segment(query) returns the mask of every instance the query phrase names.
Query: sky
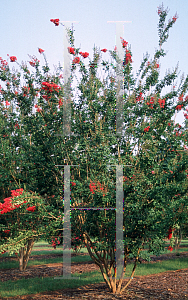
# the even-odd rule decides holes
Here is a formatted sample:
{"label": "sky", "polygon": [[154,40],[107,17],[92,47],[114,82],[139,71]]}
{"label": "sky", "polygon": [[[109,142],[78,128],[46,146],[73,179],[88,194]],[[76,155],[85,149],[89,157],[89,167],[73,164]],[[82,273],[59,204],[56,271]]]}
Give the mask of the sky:
{"label": "sky", "polygon": [[[116,32],[115,23],[108,23],[108,21],[132,21],[124,24],[124,34],[123,38],[128,42],[131,47],[134,73],[138,70],[144,54],[148,52],[152,58],[155,50],[158,46],[158,20],[157,7],[163,3],[159,0],[102,0],[68,0],[0,0],[0,29],[1,34],[0,51],[0,57],[7,60],[7,54],[17,57],[19,64],[21,61],[28,62],[30,59],[28,55],[35,55],[44,64],[43,58],[38,52],[38,47],[45,49],[45,54],[49,63],[52,73],[54,68],[59,62],[63,67],[63,38],[64,26],[54,26],[50,19],[59,18],[61,22],[68,21],[78,21],[74,25],[75,47],[81,47],[82,52],[89,52],[91,59],[92,57],[94,44],[97,47],[113,50],[116,42],[115,38]],[[165,75],[166,70],[173,70],[179,61],[179,67],[180,75],[183,73],[188,74],[188,53],[187,49],[188,43],[188,0],[163,0],[164,8],[168,7],[170,11],[167,18],[167,22],[177,11],[178,19],[170,31],[168,42],[164,44],[164,50],[168,52],[166,56],[160,60],[160,71],[161,77]],[[182,123],[184,119],[182,111],[176,117],[176,122]],[[106,60],[110,57],[107,51],[102,57]],[[88,57],[84,62],[89,63]]]}

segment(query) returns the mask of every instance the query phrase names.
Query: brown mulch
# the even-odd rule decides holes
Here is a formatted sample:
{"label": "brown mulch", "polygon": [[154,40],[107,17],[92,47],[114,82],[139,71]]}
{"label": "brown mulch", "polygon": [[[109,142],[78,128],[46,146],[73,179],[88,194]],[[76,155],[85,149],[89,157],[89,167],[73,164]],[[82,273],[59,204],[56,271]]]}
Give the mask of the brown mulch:
{"label": "brown mulch", "polygon": [[[181,270],[165,272],[158,274],[143,276],[135,276],[128,288],[127,292],[123,292],[122,295],[114,295],[108,291],[107,285],[103,282],[98,284],[92,284],[73,289],[64,289],[59,291],[45,292],[39,294],[4,298],[1,299],[19,300],[23,299],[24,300],[52,300],[89,299],[110,299],[114,300],[117,299],[121,300],[152,299],[169,299],[188,300],[188,269],[183,269]],[[23,278],[60,276],[63,263],[55,263],[53,264],[28,266],[25,272],[20,273],[19,270],[13,269],[0,270],[0,275],[1,281],[12,280],[17,280]],[[91,261],[87,262],[75,263],[71,263],[71,273],[76,273],[88,272],[101,269]],[[153,263],[164,260],[177,258],[176,254],[169,253],[157,257],[152,255],[152,261]],[[57,257],[57,255],[46,255],[42,257],[42,259],[47,258]],[[182,252],[179,257],[188,257],[188,252]],[[31,260],[41,258],[41,256],[31,256]],[[0,258],[3,259],[15,259],[8,256],[8,258]],[[127,281],[125,278],[123,287]],[[146,261],[142,260],[142,263],[147,263]]]}

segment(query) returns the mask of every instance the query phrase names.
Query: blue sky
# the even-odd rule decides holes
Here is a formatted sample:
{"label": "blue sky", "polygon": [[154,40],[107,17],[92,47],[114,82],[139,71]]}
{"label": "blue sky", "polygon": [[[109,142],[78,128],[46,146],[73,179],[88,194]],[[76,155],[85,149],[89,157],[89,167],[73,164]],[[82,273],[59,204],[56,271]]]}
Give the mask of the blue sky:
{"label": "blue sky", "polygon": [[[62,21],[76,21],[80,23],[74,24],[75,34],[75,47],[81,46],[81,51],[90,53],[91,59],[92,57],[94,43],[98,47],[113,50],[115,45],[115,34],[116,32],[114,23],[107,23],[107,21],[131,21],[133,22],[124,24],[124,39],[130,43],[133,56],[133,68],[135,73],[138,69],[144,54],[147,52],[152,56],[156,47],[158,47],[158,32],[157,28],[158,20],[157,7],[163,2],[158,0],[134,0],[130,1],[126,0],[110,0],[106,1],[98,0],[52,0],[1,0],[0,21],[1,19],[1,32],[0,55],[3,59],[7,59],[7,54],[16,56],[19,62],[24,61],[29,61],[28,54],[35,55],[43,64],[43,58],[38,52],[38,47],[44,49],[47,59],[53,72],[53,65],[58,65],[59,61],[63,66],[63,26],[56,27],[50,20],[52,18],[58,18]],[[173,17],[177,11],[179,17],[171,30],[168,42],[164,44],[164,49],[168,51],[168,55],[160,60],[160,70],[162,76],[167,69],[173,70],[179,61],[179,71],[188,74],[188,53],[187,49],[188,43],[188,21],[187,17],[188,9],[188,0],[183,0],[179,1],[175,0],[163,0],[164,8],[168,7],[170,10],[167,20]],[[180,112],[177,121],[181,123],[183,118]],[[108,53],[103,54],[105,59],[109,57]],[[84,61],[88,64],[88,58]]]}

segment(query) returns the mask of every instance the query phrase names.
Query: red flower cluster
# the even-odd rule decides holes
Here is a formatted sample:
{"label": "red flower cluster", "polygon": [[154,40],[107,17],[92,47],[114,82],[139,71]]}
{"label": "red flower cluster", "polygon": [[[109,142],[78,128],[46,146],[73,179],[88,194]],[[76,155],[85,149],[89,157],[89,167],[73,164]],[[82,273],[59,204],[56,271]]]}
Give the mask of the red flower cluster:
{"label": "red flower cluster", "polygon": [[59,26],[59,19],[51,19],[49,20],[55,24],[55,26]]}
{"label": "red flower cluster", "polygon": [[26,209],[28,211],[32,211],[33,213],[36,209],[36,206],[33,206],[29,207]]}
{"label": "red flower cluster", "polygon": [[10,105],[10,104],[6,99],[6,106]]}
{"label": "red flower cluster", "polygon": [[[96,191],[100,189],[102,191],[104,191],[104,188],[102,187],[100,182],[98,180],[97,185],[97,187],[95,183],[96,182],[91,182],[89,185],[90,193],[91,191],[93,195],[94,193],[95,195],[94,190]],[[104,192],[103,195],[104,196],[105,196]]]}
{"label": "red flower cluster", "polygon": [[182,93],[178,98],[179,101],[183,101],[183,99],[184,95]]}
{"label": "red flower cluster", "polygon": [[75,53],[75,51],[73,47],[68,47],[68,49],[69,53],[74,55]]}
{"label": "red flower cluster", "polygon": [[18,129],[20,128],[17,122],[16,121],[15,128],[19,128]]}
{"label": "red flower cluster", "polygon": [[14,62],[18,59],[14,56],[10,56],[10,61],[12,62]]}
{"label": "red flower cluster", "polygon": [[160,99],[159,97],[158,102],[160,106],[160,108],[164,108],[165,103],[165,99]]}
{"label": "red flower cluster", "polygon": [[12,197],[16,197],[22,194],[23,193],[23,189],[18,189],[14,190],[11,190],[11,193]]}
{"label": "red flower cluster", "polygon": [[149,106],[150,106],[151,109],[153,109],[154,99],[154,97],[151,97],[150,102],[145,103]]}
{"label": "red flower cluster", "polygon": [[138,97],[136,97],[136,101],[138,102],[139,101],[143,101],[144,99],[144,97],[142,97],[142,93],[141,91]]}
{"label": "red flower cluster", "polygon": [[91,182],[89,186],[90,192],[92,192],[93,195],[94,193],[93,188],[95,190],[98,188],[96,187],[94,182],[92,182],[92,184]]}
{"label": "red flower cluster", "polygon": [[74,182],[71,183],[73,187],[74,186],[77,184]]}
{"label": "red flower cluster", "polygon": [[23,97],[26,97],[27,94],[29,94],[30,88],[31,87],[23,86],[22,91],[23,89]]}
{"label": "red flower cluster", "polygon": [[11,230],[4,230],[4,233],[8,234],[10,231]]}
{"label": "red flower cluster", "polygon": [[89,54],[88,52],[80,52],[78,53],[84,57],[82,58],[86,58],[90,55]]}
{"label": "red flower cluster", "polygon": [[127,42],[121,37],[119,38],[123,41],[121,41],[122,43],[122,47],[125,48],[127,47],[128,43],[129,42]]}
{"label": "red flower cluster", "polygon": [[61,106],[63,105],[63,102],[60,98],[59,103],[59,109],[60,107]]}
{"label": "red flower cluster", "polygon": [[50,84],[49,82],[42,82],[42,87],[43,85],[42,89],[47,91],[48,92],[52,92],[54,90],[58,92],[59,92],[60,86],[58,86],[58,85],[54,83]]}
{"label": "red flower cluster", "polygon": [[37,108],[37,112],[38,112],[42,111],[41,107],[40,109],[37,104],[35,104],[35,108]]}
{"label": "red flower cluster", "polygon": [[40,54],[44,52],[44,50],[40,48],[38,48],[38,50]]}
{"label": "red flower cluster", "polygon": [[172,233],[175,229],[172,230],[171,226],[168,231],[168,239],[171,239],[172,237]]}
{"label": "red flower cluster", "polygon": [[144,132],[148,132],[150,128],[150,126],[149,126],[145,128],[144,131]]}
{"label": "red flower cluster", "polygon": [[172,19],[173,19],[174,22],[176,22],[177,18],[176,14]]}
{"label": "red flower cluster", "polygon": [[158,10],[158,14],[159,16],[162,12],[161,8],[159,6]]}
{"label": "red flower cluster", "polygon": [[31,62],[30,60],[29,62],[32,67],[35,67],[36,63],[37,63],[41,62],[36,58],[32,58]]}
{"label": "red flower cluster", "polygon": [[170,246],[169,245],[168,250],[172,251],[174,249]]}
{"label": "red flower cluster", "polygon": [[76,57],[73,61],[73,65],[75,63],[79,63],[80,62],[80,58],[78,57]]}
{"label": "red flower cluster", "polygon": [[131,53],[127,50],[126,51],[126,64],[130,63],[128,62],[132,63]]}
{"label": "red flower cluster", "polygon": [[0,57],[0,61],[2,66],[2,70],[4,66],[8,65],[8,62],[7,61],[2,59],[2,57]]}
{"label": "red flower cluster", "polygon": [[177,105],[176,110],[181,110],[183,106],[184,105]]}
{"label": "red flower cluster", "polygon": [[[60,244],[60,243],[59,239],[58,241],[56,237],[54,241],[52,238],[52,245],[54,248],[55,249],[56,249],[56,245],[59,244]],[[57,244],[56,243],[57,241]]]}
{"label": "red flower cluster", "polygon": [[184,113],[185,118],[188,119],[188,117],[187,113]]}
{"label": "red flower cluster", "polygon": [[[0,203],[0,214],[3,214],[11,211],[21,206],[21,204],[15,205],[12,203],[12,198],[13,198],[22,194],[23,190],[24,189],[18,189],[16,190],[11,190],[11,197],[7,198],[4,199],[4,203]],[[22,204],[27,202],[25,201]]]}
{"label": "red flower cluster", "polygon": [[105,49],[101,49],[102,52],[107,52],[107,49],[103,48]]}

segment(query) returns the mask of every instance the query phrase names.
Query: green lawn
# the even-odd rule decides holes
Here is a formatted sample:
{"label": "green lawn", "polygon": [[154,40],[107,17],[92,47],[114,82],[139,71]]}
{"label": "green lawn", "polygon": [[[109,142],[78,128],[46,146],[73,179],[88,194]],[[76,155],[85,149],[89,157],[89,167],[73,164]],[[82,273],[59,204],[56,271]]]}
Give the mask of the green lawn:
{"label": "green lawn", "polygon": [[[92,284],[96,283],[103,282],[103,277],[99,271],[92,272],[79,274],[76,273],[71,276],[77,277],[81,278],[77,280],[59,279],[54,279],[54,277],[36,278],[27,279],[23,279],[15,281],[10,281],[0,282],[0,297],[14,297],[20,295],[33,294],[46,291],[51,291],[66,288],[74,288],[88,284]],[[177,256],[177,258],[175,259],[155,263],[139,264],[136,269],[135,276],[141,276],[146,275],[155,274],[167,271],[172,271],[180,269],[188,268],[188,258],[182,258]],[[54,258],[47,259],[43,258],[34,260],[28,262],[28,266],[37,265],[41,265],[51,263],[62,263],[63,250],[63,247],[57,247],[56,250],[51,247],[46,247],[49,245],[44,241],[40,241],[35,244],[31,255],[41,255],[58,254],[62,255]],[[1,262],[0,267],[1,269],[14,268],[19,268],[19,264],[18,261],[9,261],[5,262]],[[71,262],[92,261],[89,255],[84,256],[76,256],[71,258]],[[125,277],[130,277],[133,265],[132,263],[127,265],[127,269]],[[180,252],[184,251],[188,251],[188,245],[188,240],[183,240],[181,244],[187,247],[177,250]],[[87,248],[82,248],[80,253],[87,253]],[[163,253],[172,253],[176,251],[171,252],[166,249]],[[5,253],[0,257],[5,257],[9,255]],[[72,249],[70,253],[74,253]],[[39,251],[40,248],[43,251]]]}

